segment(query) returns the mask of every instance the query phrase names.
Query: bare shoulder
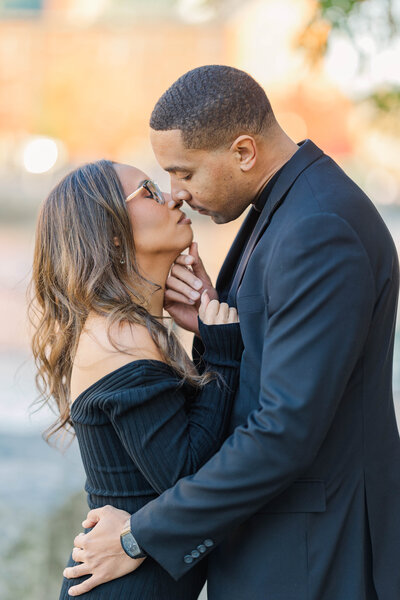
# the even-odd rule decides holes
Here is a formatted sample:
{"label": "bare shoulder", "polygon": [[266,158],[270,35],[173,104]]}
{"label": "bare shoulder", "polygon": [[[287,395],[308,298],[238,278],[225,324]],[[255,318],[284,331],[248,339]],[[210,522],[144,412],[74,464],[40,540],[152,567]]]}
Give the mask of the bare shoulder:
{"label": "bare shoulder", "polygon": [[[111,341],[107,334],[106,318],[91,315],[87,320],[81,334],[74,359],[71,377],[71,399],[75,398],[92,384],[104,376],[132,361],[145,359],[165,361],[147,329],[144,325],[130,323],[125,321],[114,325],[110,328]],[[112,340],[117,347],[113,347]]]}

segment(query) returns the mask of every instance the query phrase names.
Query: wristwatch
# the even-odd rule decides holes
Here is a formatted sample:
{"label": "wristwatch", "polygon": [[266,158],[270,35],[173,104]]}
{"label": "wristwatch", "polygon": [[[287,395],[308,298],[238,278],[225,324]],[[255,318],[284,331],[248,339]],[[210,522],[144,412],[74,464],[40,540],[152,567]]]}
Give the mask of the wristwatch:
{"label": "wristwatch", "polygon": [[147,555],[140,547],[136,540],[132,534],[130,524],[130,519],[128,519],[120,535],[120,539],[122,547],[126,554],[132,558],[137,559],[146,557]]}

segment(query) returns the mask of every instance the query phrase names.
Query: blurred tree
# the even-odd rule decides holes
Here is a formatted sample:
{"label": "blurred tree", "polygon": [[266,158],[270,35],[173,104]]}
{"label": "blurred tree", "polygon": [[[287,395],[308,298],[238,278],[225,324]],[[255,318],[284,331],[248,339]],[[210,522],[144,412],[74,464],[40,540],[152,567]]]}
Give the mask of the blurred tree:
{"label": "blurred tree", "polygon": [[322,59],[327,50],[332,33],[339,32],[347,36],[355,45],[362,55],[362,51],[357,42],[357,33],[368,31],[374,38],[378,45],[383,45],[393,40],[399,29],[399,20],[395,15],[394,0],[314,0],[314,7],[312,16],[305,28],[300,34],[298,42],[307,52],[310,60],[315,63]]}
{"label": "blurred tree", "polygon": [[[400,10],[398,0],[314,0],[314,7],[312,16],[305,28],[300,34],[297,41],[299,47],[304,49],[310,62],[314,66],[320,62],[326,54],[333,36],[339,34],[348,38],[352,42],[359,55],[361,72],[368,64],[369,57],[359,40],[367,35],[373,42],[376,49],[381,50],[393,43],[400,30]],[[400,89],[398,85],[388,83],[373,90],[369,96],[362,99],[372,104],[377,112],[400,114]]]}

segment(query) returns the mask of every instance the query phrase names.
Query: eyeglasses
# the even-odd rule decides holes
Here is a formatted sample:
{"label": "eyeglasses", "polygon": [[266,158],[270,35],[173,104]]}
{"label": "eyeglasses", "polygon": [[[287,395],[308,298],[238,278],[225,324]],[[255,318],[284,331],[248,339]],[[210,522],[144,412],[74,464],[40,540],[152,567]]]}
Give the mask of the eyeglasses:
{"label": "eyeglasses", "polygon": [[134,198],[139,194],[142,189],[145,189],[156,202],[161,205],[165,204],[165,201],[161,191],[157,184],[151,180],[144,180],[141,184],[139,188],[126,197],[125,200],[127,202]]}

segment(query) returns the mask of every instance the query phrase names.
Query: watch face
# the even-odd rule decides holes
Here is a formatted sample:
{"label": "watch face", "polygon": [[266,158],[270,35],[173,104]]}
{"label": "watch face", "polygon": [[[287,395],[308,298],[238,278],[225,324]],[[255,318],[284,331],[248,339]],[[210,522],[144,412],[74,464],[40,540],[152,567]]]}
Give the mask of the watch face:
{"label": "watch face", "polygon": [[135,558],[143,557],[144,555],[141,550],[134,537],[129,531],[128,533],[121,535],[121,543],[124,550],[130,557]]}

